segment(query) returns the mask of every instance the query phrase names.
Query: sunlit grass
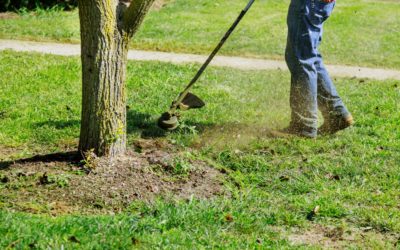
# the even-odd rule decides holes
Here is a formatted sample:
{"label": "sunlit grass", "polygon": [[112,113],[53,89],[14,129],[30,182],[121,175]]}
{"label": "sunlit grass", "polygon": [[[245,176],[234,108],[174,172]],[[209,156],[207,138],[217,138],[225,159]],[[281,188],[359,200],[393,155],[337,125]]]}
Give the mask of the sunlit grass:
{"label": "sunlit grass", "polygon": [[[14,206],[18,211],[18,204],[10,204],[6,197],[0,197],[0,249],[12,246],[19,248],[63,248],[103,249],[136,247],[143,248],[227,248],[231,249],[260,248],[294,248],[289,239],[294,232],[305,232],[318,226],[334,228],[354,233],[367,228],[368,232],[352,241],[344,241],[345,246],[360,248],[392,248],[400,228],[398,201],[400,194],[400,129],[398,125],[400,104],[400,84],[395,81],[377,81],[350,79],[336,79],[337,87],[356,120],[355,126],[334,136],[320,137],[316,141],[296,138],[271,138],[265,130],[284,127],[289,121],[288,93],[289,89],[289,76],[287,72],[273,71],[241,71],[224,68],[210,68],[193,91],[208,103],[204,109],[182,113],[183,128],[174,133],[164,135],[155,127],[155,120],[169,105],[197,69],[198,65],[174,65],[151,62],[129,62],[127,79],[129,146],[136,139],[143,136],[160,136],[165,140],[193,150],[193,155],[220,169],[225,169],[231,180],[226,185],[233,197],[208,200],[169,201],[160,200],[152,204],[134,203],[121,214],[84,216],[78,214],[52,218],[46,215],[34,215],[12,211]],[[80,103],[80,59],[1,51],[0,56],[0,124],[0,160],[21,158],[40,153],[56,152],[74,149],[79,135]],[[321,210],[311,223],[307,218],[307,214],[319,204]]]}
{"label": "sunlit grass", "polygon": [[[333,14],[326,24],[323,44],[321,49],[327,61],[332,64],[346,64],[399,69],[400,39],[400,2],[394,1],[347,0],[349,1],[339,1]],[[205,0],[200,2],[196,0],[175,0],[168,4],[161,10],[151,12],[130,47],[141,49],[207,54],[211,51],[245,5],[246,1],[236,0],[226,1]],[[248,14],[222,50],[221,54],[266,58],[283,59],[286,39],[286,15],[290,0],[261,0],[256,2]],[[72,42],[76,43],[80,41],[78,11],[66,12],[38,10],[32,13],[25,13],[18,18],[10,19],[0,19],[0,38],[46,41]]]}

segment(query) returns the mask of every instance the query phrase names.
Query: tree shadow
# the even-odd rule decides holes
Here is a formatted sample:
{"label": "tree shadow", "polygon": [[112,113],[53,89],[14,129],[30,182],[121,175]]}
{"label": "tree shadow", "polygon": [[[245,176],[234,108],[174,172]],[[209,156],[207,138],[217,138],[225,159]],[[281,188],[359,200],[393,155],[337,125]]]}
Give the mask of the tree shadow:
{"label": "tree shadow", "polygon": [[[152,139],[166,137],[168,133],[185,133],[191,127],[196,127],[196,132],[201,133],[208,128],[216,125],[212,123],[199,123],[189,121],[185,121],[185,126],[172,132],[165,131],[157,126],[157,120],[159,117],[155,115],[151,115],[147,113],[142,113],[135,110],[130,110],[130,108],[127,112],[127,134],[139,134],[141,138]],[[73,127],[80,127],[80,120],[48,120],[50,121],[39,122],[33,125],[36,127],[42,127],[44,126],[53,127],[56,129],[60,130]]]}
{"label": "tree shadow", "polygon": [[146,113],[142,113],[135,110],[128,110],[127,115],[127,134],[131,134],[138,133],[143,138],[159,138],[164,137],[167,135],[167,131],[164,130],[158,127],[156,123],[156,117]]}
{"label": "tree shadow", "polygon": [[[133,110],[128,110],[127,115],[127,134],[137,134],[144,139],[155,139],[165,137],[170,133],[183,134],[193,134],[193,132],[202,135],[202,139],[199,145],[215,144],[214,142],[219,142],[224,145],[230,144],[243,144],[256,138],[271,138],[276,137],[272,132],[273,130],[260,125],[254,125],[235,123],[218,124],[207,122],[193,122],[189,120],[185,120],[182,126],[176,130],[169,132],[162,129],[157,126],[157,122],[158,116],[143,113]],[[83,158],[80,152],[76,151],[62,152],[43,155],[37,155],[32,157],[17,160],[0,162],[0,170],[8,169],[15,164],[19,164],[41,162],[45,163],[54,162],[63,162],[75,164],[79,164]],[[51,126],[58,129],[62,129],[75,126],[79,126],[80,120],[71,120],[69,121],[48,121],[35,124],[37,127],[46,126]],[[232,137],[238,135],[240,137]]]}
{"label": "tree shadow", "polygon": [[71,151],[69,152],[55,153],[43,155],[38,155],[28,158],[21,159],[12,161],[6,161],[0,162],[0,170],[4,170],[9,169],[12,165],[16,164],[35,163],[41,162],[45,163],[54,162],[62,162],[76,164],[80,163],[80,162],[83,158],[81,154],[77,151]]}
{"label": "tree shadow", "polygon": [[[210,123],[196,123],[185,121],[185,127],[171,132],[166,131],[158,127],[156,123],[158,117],[152,116],[149,114],[137,112],[138,111],[129,110],[127,114],[127,134],[138,133],[140,137],[146,139],[154,139],[164,137],[169,133],[189,133],[190,127],[196,127],[196,131],[200,133],[204,131],[208,128],[215,126]],[[77,151],[70,151],[68,152],[61,152],[42,155],[37,155],[32,157],[15,160],[0,162],[0,170],[5,170],[16,164],[35,163],[64,162],[74,164],[79,164],[83,158],[81,153]],[[38,127],[45,126],[51,126],[60,129],[79,125],[80,121],[76,120],[72,120],[70,121],[49,121],[37,123],[34,125]]]}
{"label": "tree shadow", "polygon": [[211,128],[215,126],[215,124],[206,122],[206,123],[193,122],[189,121],[185,121],[184,126],[173,131],[167,131],[162,129],[157,126],[157,122],[158,116],[153,116],[149,114],[143,113],[133,110],[129,110],[127,114],[127,133],[130,134],[136,133],[140,134],[140,137],[146,139],[152,139],[166,137],[170,133],[189,133],[191,128],[194,127],[196,128],[196,132],[201,134],[203,132],[208,128]]}

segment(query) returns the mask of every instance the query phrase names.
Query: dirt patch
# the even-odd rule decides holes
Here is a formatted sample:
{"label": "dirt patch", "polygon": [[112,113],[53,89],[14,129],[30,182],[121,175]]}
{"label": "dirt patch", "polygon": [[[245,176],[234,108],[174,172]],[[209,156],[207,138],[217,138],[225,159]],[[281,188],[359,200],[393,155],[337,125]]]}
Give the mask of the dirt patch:
{"label": "dirt patch", "polygon": [[0,145],[0,161],[5,160],[12,157],[13,156],[21,152],[21,149],[16,148],[12,147],[7,147]]}
{"label": "dirt patch", "polygon": [[222,173],[203,162],[195,159],[190,152],[180,152],[166,143],[142,140],[136,143],[135,151],[131,150],[123,157],[113,160],[97,158],[93,155],[88,155],[84,161],[79,164],[70,160],[64,161],[47,161],[39,158],[35,161],[28,161],[6,164],[0,170],[0,208],[3,207],[35,213],[50,213],[55,215],[74,212],[87,213],[117,212],[122,211],[133,202],[139,200],[150,202],[159,197],[174,199],[188,199],[192,197],[202,199],[206,199],[221,195],[228,195],[223,188],[225,177]]}
{"label": "dirt patch", "polygon": [[152,9],[157,10],[159,10],[163,8],[163,7],[173,1],[171,0],[156,0],[153,4]]}
{"label": "dirt patch", "polygon": [[343,228],[330,228],[324,227],[320,225],[316,225],[307,231],[303,232],[299,231],[295,232],[288,237],[290,242],[296,245],[308,245],[321,246],[325,248],[327,247],[336,248],[341,246],[341,242],[343,241],[345,236]]}
{"label": "dirt patch", "polygon": [[324,249],[347,249],[350,244],[365,246],[365,249],[371,249],[371,247],[377,247],[376,243],[385,243],[381,247],[393,248],[396,245],[399,235],[378,232],[371,229],[373,228],[354,228],[346,229],[342,227],[328,226],[323,226],[315,223],[311,228],[306,231],[298,229],[296,229],[288,236],[288,240],[294,245],[304,245],[321,247]]}
{"label": "dirt patch", "polygon": [[0,20],[3,19],[15,19],[19,18],[19,15],[15,13],[11,12],[2,12],[4,13],[0,13]]}

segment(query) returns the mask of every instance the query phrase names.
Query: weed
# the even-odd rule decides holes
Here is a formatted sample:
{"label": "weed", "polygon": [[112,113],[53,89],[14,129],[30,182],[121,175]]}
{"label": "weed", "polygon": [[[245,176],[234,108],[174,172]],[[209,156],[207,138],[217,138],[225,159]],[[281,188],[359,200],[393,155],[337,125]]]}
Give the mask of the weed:
{"label": "weed", "polygon": [[95,168],[96,170],[98,158],[96,154],[94,152],[94,148],[83,153],[83,159],[81,162],[82,165],[85,170],[89,172],[93,171]]}
{"label": "weed", "polygon": [[190,173],[193,169],[193,167],[189,160],[186,159],[181,157],[175,157],[173,160],[172,168],[171,170],[172,174],[182,176],[186,176],[190,174]]}
{"label": "weed", "polygon": [[50,175],[48,178],[49,183],[53,183],[57,185],[59,188],[63,188],[68,186],[69,185],[69,181],[70,177],[68,175],[64,175],[63,174],[59,175]]}

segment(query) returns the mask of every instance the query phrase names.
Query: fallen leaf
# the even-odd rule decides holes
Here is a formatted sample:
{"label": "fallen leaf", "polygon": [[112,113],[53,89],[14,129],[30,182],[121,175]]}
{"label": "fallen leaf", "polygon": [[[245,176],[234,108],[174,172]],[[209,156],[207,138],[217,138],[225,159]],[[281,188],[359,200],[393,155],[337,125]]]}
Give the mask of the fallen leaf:
{"label": "fallen leaf", "polygon": [[228,222],[233,222],[234,220],[233,216],[230,214],[228,214],[225,216],[225,220]]}
{"label": "fallen leaf", "polygon": [[306,219],[310,221],[314,220],[315,216],[319,213],[320,209],[320,207],[318,204],[312,211],[308,213],[306,218],[308,218]]}

